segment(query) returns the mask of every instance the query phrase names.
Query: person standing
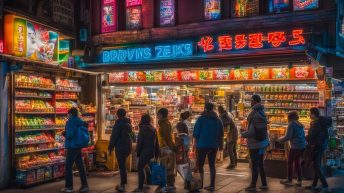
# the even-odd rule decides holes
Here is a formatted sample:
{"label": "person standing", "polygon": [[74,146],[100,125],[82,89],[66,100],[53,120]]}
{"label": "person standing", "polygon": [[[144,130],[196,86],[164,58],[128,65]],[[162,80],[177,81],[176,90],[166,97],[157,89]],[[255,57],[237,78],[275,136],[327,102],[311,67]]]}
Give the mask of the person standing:
{"label": "person standing", "polygon": [[110,141],[108,148],[109,154],[110,156],[115,147],[116,158],[119,166],[121,181],[120,185],[116,186],[116,190],[120,192],[125,192],[125,186],[127,183],[127,178],[126,161],[129,155],[131,154],[132,144],[131,136],[132,130],[131,120],[130,119],[126,117],[126,113],[125,109],[122,108],[117,110],[117,115],[118,119],[116,121],[111,134]]}
{"label": "person standing", "polygon": [[189,129],[186,123],[185,122],[186,118],[187,120],[185,113],[186,112],[180,114],[180,119],[176,126],[177,132],[179,136],[189,136]]}
{"label": "person standing", "polygon": [[244,190],[249,191],[256,191],[256,185],[258,178],[259,173],[260,175],[262,184],[259,188],[264,190],[268,189],[265,171],[264,166],[264,158],[265,150],[269,144],[267,129],[267,123],[268,123],[266,115],[264,111],[264,107],[261,103],[261,97],[258,95],[253,95],[251,101],[251,107],[252,109],[247,118],[248,126],[248,130],[240,134],[243,138],[247,138],[247,143],[252,166],[251,167],[252,178],[249,186]]}
{"label": "person standing", "polygon": [[176,165],[175,146],[172,135],[173,135],[172,125],[168,119],[168,109],[164,108],[160,108],[157,113],[158,123],[159,128],[158,129],[158,136],[160,148],[160,161],[162,165],[166,168],[167,172],[167,186],[163,187],[158,187],[157,192],[168,192],[176,190],[175,185],[175,174],[176,176],[175,169]]}
{"label": "person standing", "polygon": [[302,173],[301,168],[300,159],[304,152],[306,145],[306,141],[305,137],[304,126],[298,121],[299,119],[298,113],[295,111],[288,113],[288,128],[286,134],[282,137],[278,139],[278,142],[284,143],[285,142],[290,141],[291,148],[288,157],[288,176],[286,180],[282,180],[281,183],[282,184],[288,185],[292,185],[293,174],[293,170],[295,166],[295,168],[297,173],[297,184],[298,186],[302,186]]}
{"label": "person standing", "polygon": [[236,151],[238,136],[238,131],[236,126],[233,120],[228,114],[224,108],[223,106],[218,106],[218,111],[222,122],[224,127],[224,131],[227,132],[227,147],[229,155],[230,161],[230,165],[228,165],[227,169],[234,169],[237,165],[237,151]]}
{"label": "person standing", "polygon": [[190,111],[184,111],[186,112],[182,113],[182,117],[180,117],[184,120],[183,122],[187,125],[189,133],[190,134],[192,134],[193,128],[193,124],[191,123],[191,119],[192,117]]}
{"label": "person standing", "polygon": [[204,111],[201,115],[196,122],[193,133],[193,136],[195,140],[195,145],[197,149],[197,163],[198,167],[202,180],[202,186],[204,179],[204,166],[206,157],[208,157],[209,166],[210,170],[210,177],[211,175],[210,186],[203,188],[209,191],[214,191],[215,189],[216,168],[215,167],[216,156],[219,149],[222,150],[223,148],[223,143],[224,133],[223,126],[222,122],[214,110],[214,104],[208,102],[205,105]]}
{"label": "person standing", "polygon": [[314,175],[313,183],[309,186],[306,187],[306,189],[316,189],[319,180],[319,178],[322,184],[322,189],[319,193],[325,193],[330,192],[330,189],[325,177],[321,169],[322,157],[323,159],[324,152],[327,146],[329,134],[328,133],[328,128],[330,127],[331,121],[328,119],[322,116],[320,116],[320,112],[318,108],[311,108],[310,110],[311,126],[309,130],[308,135],[306,138],[309,146],[310,146],[312,153],[312,158],[313,168],[315,176]]}
{"label": "person standing", "polygon": [[150,162],[153,158],[158,159],[159,155],[159,146],[156,129],[152,126],[152,119],[149,114],[146,114],[141,117],[141,120],[139,126],[139,130],[136,150],[138,158],[138,188],[133,191],[132,193],[143,193],[143,188],[145,180],[145,168]]}
{"label": "person standing", "polygon": [[88,128],[88,124],[82,120],[79,116],[79,112],[77,108],[71,108],[68,112],[69,119],[66,123],[64,135],[65,137],[65,147],[67,152],[66,155],[66,168],[65,187],[61,190],[62,192],[71,193],[73,192],[73,173],[72,169],[74,164],[75,163],[79,172],[81,183],[81,187],[78,192],[85,193],[89,191],[89,189],[85,169],[84,164],[82,158],[82,154],[81,150],[83,147],[78,146],[78,129],[82,129],[79,127],[84,127]]}

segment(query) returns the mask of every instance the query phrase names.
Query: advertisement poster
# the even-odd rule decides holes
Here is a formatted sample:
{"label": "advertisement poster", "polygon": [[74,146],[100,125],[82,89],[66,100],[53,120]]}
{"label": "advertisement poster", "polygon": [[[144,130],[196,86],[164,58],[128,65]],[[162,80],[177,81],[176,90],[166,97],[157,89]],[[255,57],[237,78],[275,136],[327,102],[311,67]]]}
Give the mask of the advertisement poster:
{"label": "advertisement poster", "polygon": [[127,29],[131,30],[136,29],[140,29],[142,26],[142,10],[141,6],[137,6],[133,7],[127,8],[126,13],[127,18],[126,16],[127,21],[126,22]]}
{"label": "advertisement poster", "polygon": [[235,17],[242,17],[253,16],[257,16],[259,13],[259,0],[233,0],[234,5],[231,7],[233,7],[233,11],[232,15]]}
{"label": "advertisement poster", "polygon": [[59,43],[59,64],[60,64],[67,67],[68,66],[68,62],[70,54],[70,45],[68,40],[60,40]]}
{"label": "advertisement poster", "polygon": [[102,0],[102,7],[101,28],[102,33],[112,32],[117,30],[117,19],[116,0]]}
{"label": "advertisement poster", "polygon": [[[26,56],[26,44],[27,38],[26,40],[27,35],[26,20],[19,18],[15,18],[13,24],[13,46],[13,53],[15,56],[24,57]],[[4,37],[7,38],[7,36]]]}
{"label": "advertisement poster", "polygon": [[221,0],[204,0],[205,16],[205,20],[213,20],[220,19],[221,17]]}
{"label": "advertisement poster", "polygon": [[137,6],[138,5],[142,5],[142,0],[126,0],[126,7]]}
{"label": "advertisement poster", "polygon": [[270,13],[279,13],[288,12],[289,10],[289,0],[269,0],[269,9]]}
{"label": "advertisement poster", "polygon": [[175,0],[160,0],[160,25],[163,26],[168,26],[175,25]]}
{"label": "advertisement poster", "polygon": [[300,11],[314,9],[318,8],[319,4],[319,0],[295,0],[293,1],[294,11]]}
{"label": "advertisement poster", "polygon": [[51,62],[55,60],[56,61],[57,56],[56,51],[57,49],[58,33],[49,30],[37,24],[32,23],[28,21],[27,20],[26,26],[27,24],[27,48],[26,57],[30,59],[35,60],[46,62]]}

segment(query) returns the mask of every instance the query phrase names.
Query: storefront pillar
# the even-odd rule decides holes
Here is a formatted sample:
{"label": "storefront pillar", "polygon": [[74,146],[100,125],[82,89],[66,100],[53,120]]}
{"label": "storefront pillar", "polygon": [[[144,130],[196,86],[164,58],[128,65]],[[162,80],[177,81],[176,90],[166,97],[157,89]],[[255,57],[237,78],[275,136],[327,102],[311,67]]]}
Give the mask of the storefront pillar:
{"label": "storefront pillar", "polygon": [[4,188],[8,185],[10,178],[10,159],[9,144],[8,123],[8,82],[6,78],[7,68],[7,63],[5,62],[0,62],[0,189]]}

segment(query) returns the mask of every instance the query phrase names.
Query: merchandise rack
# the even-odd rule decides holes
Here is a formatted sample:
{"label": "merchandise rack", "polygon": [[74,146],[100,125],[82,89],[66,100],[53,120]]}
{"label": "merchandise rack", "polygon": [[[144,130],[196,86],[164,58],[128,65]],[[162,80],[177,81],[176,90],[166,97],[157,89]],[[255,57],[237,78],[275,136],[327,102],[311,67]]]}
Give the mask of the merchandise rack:
{"label": "merchandise rack", "polygon": [[[71,80],[49,75],[34,75],[27,73],[19,73],[13,75],[12,94],[12,126],[13,130],[12,157],[12,166],[15,171],[15,181],[17,185],[24,186],[28,186],[52,180],[52,179],[59,178],[64,176],[64,138],[62,134],[67,116],[67,112],[70,107],[67,103],[73,104],[77,104],[81,88],[78,84],[78,80]],[[94,140],[93,131],[95,131],[95,117],[92,129],[90,145],[94,145]],[[25,138],[29,138],[28,142],[18,142],[20,138]],[[35,139],[43,137],[50,137],[47,141]],[[63,109],[58,109],[56,103],[63,105]],[[74,82],[63,86],[63,81],[70,82]],[[56,124],[58,119],[62,120],[64,119],[63,123]],[[48,123],[50,124],[42,124],[42,122]]]}

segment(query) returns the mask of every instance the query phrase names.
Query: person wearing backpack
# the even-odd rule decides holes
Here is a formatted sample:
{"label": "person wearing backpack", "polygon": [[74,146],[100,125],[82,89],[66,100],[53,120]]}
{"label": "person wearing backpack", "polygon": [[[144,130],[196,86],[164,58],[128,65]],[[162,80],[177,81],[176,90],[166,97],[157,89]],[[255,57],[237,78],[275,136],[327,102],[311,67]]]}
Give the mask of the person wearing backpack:
{"label": "person wearing backpack", "polygon": [[238,131],[236,126],[233,120],[229,115],[227,111],[225,110],[223,106],[218,106],[218,110],[220,117],[221,120],[223,124],[225,132],[227,132],[227,147],[229,155],[230,161],[230,165],[228,165],[227,169],[234,169],[237,165],[237,154],[236,150],[238,137]]}
{"label": "person wearing backpack", "polygon": [[68,112],[69,119],[66,123],[64,135],[65,135],[66,160],[65,166],[66,168],[65,187],[61,190],[62,192],[71,193],[73,192],[73,175],[72,170],[74,162],[75,163],[79,172],[81,183],[81,187],[78,192],[84,193],[89,191],[85,169],[84,164],[82,158],[82,153],[81,148],[87,147],[89,138],[88,129],[88,124],[82,120],[79,116],[79,112],[77,108],[71,108]]}
{"label": "person wearing backpack", "polygon": [[248,130],[240,134],[243,138],[247,138],[247,143],[249,151],[249,155],[252,163],[251,170],[252,177],[250,185],[244,190],[249,191],[256,191],[256,185],[258,178],[259,173],[260,175],[262,184],[259,188],[263,190],[269,189],[268,188],[264,166],[264,159],[265,149],[269,146],[269,142],[267,130],[267,123],[268,123],[266,115],[264,111],[264,107],[261,103],[261,97],[258,95],[253,95],[251,99],[251,107],[252,109],[247,118]]}
{"label": "person wearing backpack", "polygon": [[117,115],[118,119],[117,119],[113,128],[112,133],[110,138],[110,142],[108,148],[109,154],[110,156],[112,152],[115,147],[115,151],[117,160],[119,166],[121,181],[120,185],[116,186],[116,190],[120,192],[125,192],[125,186],[127,183],[127,178],[126,161],[129,155],[131,154],[132,144],[131,136],[132,130],[131,120],[130,119],[126,117],[126,113],[125,109],[122,108],[117,110]]}
{"label": "person wearing backpack", "polygon": [[311,158],[313,165],[314,175],[315,173],[313,181],[311,185],[306,187],[306,189],[311,189],[316,190],[317,188],[318,182],[320,178],[320,180],[322,184],[322,189],[319,193],[326,193],[330,192],[330,189],[325,177],[321,169],[322,157],[323,159],[324,151],[326,150],[329,136],[328,129],[331,125],[331,120],[328,119],[322,116],[320,116],[320,112],[318,108],[311,108],[310,110],[311,126],[309,130],[308,135],[306,138],[309,146],[310,146],[312,152],[312,156]]}
{"label": "person wearing backpack", "polygon": [[206,157],[208,157],[208,161],[210,170],[210,186],[203,188],[209,191],[215,191],[215,187],[216,169],[215,165],[217,152],[223,149],[224,131],[222,122],[214,110],[214,104],[207,102],[204,107],[204,111],[201,115],[197,120],[194,128],[193,135],[195,143],[197,150],[197,163],[199,172],[201,176],[202,182],[202,186],[204,179],[204,166]]}
{"label": "person wearing backpack", "polygon": [[159,146],[156,129],[152,126],[152,119],[150,115],[146,114],[141,117],[141,120],[139,126],[139,131],[137,139],[137,145],[136,150],[138,158],[138,188],[133,191],[132,193],[143,193],[143,187],[145,180],[145,168],[151,161],[154,157],[156,161],[157,160],[159,156]]}
{"label": "person wearing backpack", "polygon": [[300,160],[302,155],[303,155],[306,145],[304,126],[298,121],[299,119],[298,113],[295,111],[293,111],[288,114],[288,128],[286,134],[282,137],[278,139],[278,142],[284,143],[288,141],[290,141],[290,146],[291,146],[288,157],[288,176],[286,180],[282,180],[281,183],[282,184],[288,185],[292,185],[293,173],[294,166],[297,172],[297,186],[302,186],[302,174]]}

